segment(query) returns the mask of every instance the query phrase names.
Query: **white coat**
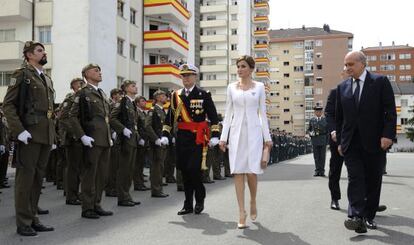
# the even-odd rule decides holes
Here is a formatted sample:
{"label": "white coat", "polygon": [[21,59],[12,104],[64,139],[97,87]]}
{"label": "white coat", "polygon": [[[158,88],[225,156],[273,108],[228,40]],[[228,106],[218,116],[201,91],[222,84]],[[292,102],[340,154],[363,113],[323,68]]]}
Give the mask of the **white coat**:
{"label": "white coat", "polygon": [[[228,85],[227,92],[226,110],[221,137],[221,141],[228,142],[229,158],[231,173],[235,168],[235,164],[243,164],[238,162],[237,163],[237,154],[241,154],[246,151],[248,152],[247,160],[246,173],[254,173],[258,174],[263,173],[260,163],[261,161],[263,146],[264,142],[271,141],[266,113],[265,94],[264,83],[253,81],[255,85],[251,89],[244,91],[238,88],[238,82],[232,83]],[[242,128],[242,123],[245,119],[247,123],[247,142],[239,142],[239,138]]]}

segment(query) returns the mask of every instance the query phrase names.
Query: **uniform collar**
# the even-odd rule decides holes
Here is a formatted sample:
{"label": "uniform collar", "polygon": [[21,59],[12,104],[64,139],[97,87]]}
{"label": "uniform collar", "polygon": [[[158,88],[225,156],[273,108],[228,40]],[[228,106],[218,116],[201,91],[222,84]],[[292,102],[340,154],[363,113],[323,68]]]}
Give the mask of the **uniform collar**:
{"label": "uniform collar", "polygon": [[88,86],[89,85],[97,91],[98,91],[98,86],[96,86],[92,84],[87,82]]}

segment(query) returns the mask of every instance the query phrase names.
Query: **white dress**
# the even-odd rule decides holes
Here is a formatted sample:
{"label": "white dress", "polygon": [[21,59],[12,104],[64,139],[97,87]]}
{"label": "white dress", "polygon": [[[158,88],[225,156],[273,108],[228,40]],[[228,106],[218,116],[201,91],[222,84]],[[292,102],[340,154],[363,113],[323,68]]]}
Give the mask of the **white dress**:
{"label": "white dress", "polygon": [[227,90],[227,96],[225,117],[223,123],[223,128],[220,140],[228,142],[229,158],[231,173],[248,173],[263,174],[260,164],[264,141],[269,141],[271,140],[266,112],[264,83],[253,81],[254,86],[248,90],[244,91],[238,87],[238,82],[229,84]]}

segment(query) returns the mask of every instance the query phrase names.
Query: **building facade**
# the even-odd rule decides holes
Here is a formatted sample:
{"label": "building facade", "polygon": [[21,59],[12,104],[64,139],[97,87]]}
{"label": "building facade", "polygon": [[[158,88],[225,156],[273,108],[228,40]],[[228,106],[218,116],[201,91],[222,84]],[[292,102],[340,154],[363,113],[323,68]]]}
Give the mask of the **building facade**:
{"label": "building facade", "polygon": [[305,135],[309,119],[313,116],[313,107],[317,105],[325,106],[326,99],[331,89],[335,87],[341,80],[340,74],[343,69],[343,60],[346,53],[352,50],[352,45],[353,35],[350,33],[332,30],[325,24],[323,28],[309,27],[302,26],[302,28],[273,30],[270,31],[270,74],[269,109],[270,127],[274,129],[278,129],[298,135]]}
{"label": "building facade", "polygon": [[368,62],[367,70],[387,76],[391,82],[403,83],[412,82],[414,81],[414,47],[406,45],[395,45],[394,43],[390,46],[383,46],[380,42],[380,46],[364,48],[361,50],[366,54]]}

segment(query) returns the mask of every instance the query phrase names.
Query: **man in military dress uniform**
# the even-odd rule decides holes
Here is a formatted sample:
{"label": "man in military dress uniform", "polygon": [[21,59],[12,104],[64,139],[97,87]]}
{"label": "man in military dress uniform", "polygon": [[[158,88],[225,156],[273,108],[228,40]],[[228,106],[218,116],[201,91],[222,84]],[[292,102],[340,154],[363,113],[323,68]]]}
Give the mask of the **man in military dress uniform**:
{"label": "man in military dress uniform", "polygon": [[[212,148],[219,143],[218,137],[219,133],[218,117],[215,106],[211,98],[211,94],[196,86],[196,81],[198,73],[198,68],[193,65],[187,64],[182,64],[179,68],[183,83],[184,88],[173,92],[169,113],[163,129],[164,136],[162,139],[168,140],[171,129],[177,124],[178,128],[176,141],[177,161],[177,168],[181,170],[183,178],[185,194],[185,199],[183,208],[178,212],[178,216],[190,213],[200,214],[204,208],[204,200],[206,195],[205,188],[202,182],[202,171],[206,169],[206,157],[209,141]],[[210,134],[208,124],[206,120],[207,116],[210,121],[212,138],[209,140]],[[196,201],[195,207],[193,207],[194,196]]]}
{"label": "man in military dress uniform", "polygon": [[140,139],[140,136],[138,132],[138,117],[136,105],[134,101],[137,91],[136,83],[127,79],[121,86],[121,88],[124,92],[124,96],[111,112],[110,123],[111,127],[115,130],[121,142],[119,165],[117,172],[116,182],[118,199],[118,206],[132,207],[141,203],[133,200],[129,192],[132,182],[132,176],[134,168],[138,143]]}
{"label": "man in military dress uniform", "polygon": [[37,232],[52,231],[53,228],[41,224],[37,216],[37,209],[42,183],[51,148],[54,143],[55,137],[55,127],[53,119],[54,90],[51,79],[43,72],[43,67],[47,62],[47,56],[43,44],[36,42],[29,41],[25,43],[23,53],[26,61],[21,68],[14,72],[3,103],[4,113],[9,124],[12,138],[17,140],[16,163],[15,192],[15,201],[17,233],[24,236],[35,236]]}
{"label": "man in military dress uniform", "polygon": [[82,163],[81,172],[82,211],[82,217],[92,219],[97,219],[101,216],[108,216],[113,214],[112,212],[103,210],[100,204],[107,177],[110,149],[112,142],[110,134],[109,119],[109,101],[103,90],[97,87],[102,80],[101,69],[97,64],[88,64],[82,70],[82,75],[87,82],[85,86],[77,92],[69,114],[75,138],[80,139],[84,147],[83,155],[84,159]]}
{"label": "man in military dress uniform", "polygon": [[165,155],[167,151],[168,140],[167,138],[161,139],[162,135],[162,129],[166,118],[166,114],[163,107],[167,99],[166,94],[163,90],[158,90],[153,94],[153,98],[155,102],[155,104],[151,110],[146,118],[145,123],[145,127],[150,143],[150,151],[149,153],[151,161],[150,172],[151,192],[151,196],[157,198],[164,198],[170,195],[163,193],[162,185],[163,181],[164,165],[165,159]]}
{"label": "man in military dress uniform", "polygon": [[81,203],[79,195],[80,175],[80,169],[82,165],[83,157],[83,147],[80,141],[75,139],[69,118],[69,113],[73,103],[75,99],[75,94],[80,90],[84,83],[84,80],[81,78],[73,78],[70,83],[70,87],[74,92],[67,94],[61,106],[60,124],[61,128],[61,143],[65,150],[67,165],[65,172],[65,180],[66,202],[67,205],[80,205]]}
{"label": "man in military dress uniform", "polygon": [[311,137],[312,144],[313,150],[313,154],[315,162],[315,171],[314,176],[325,176],[324,171],[326,154],[327,136],[327,123],[326,118],[322,116],[322,112],[323,108],[320,106],[315,106],[314,109],[315,117],[310,119],[309,124],[308,132]]}

